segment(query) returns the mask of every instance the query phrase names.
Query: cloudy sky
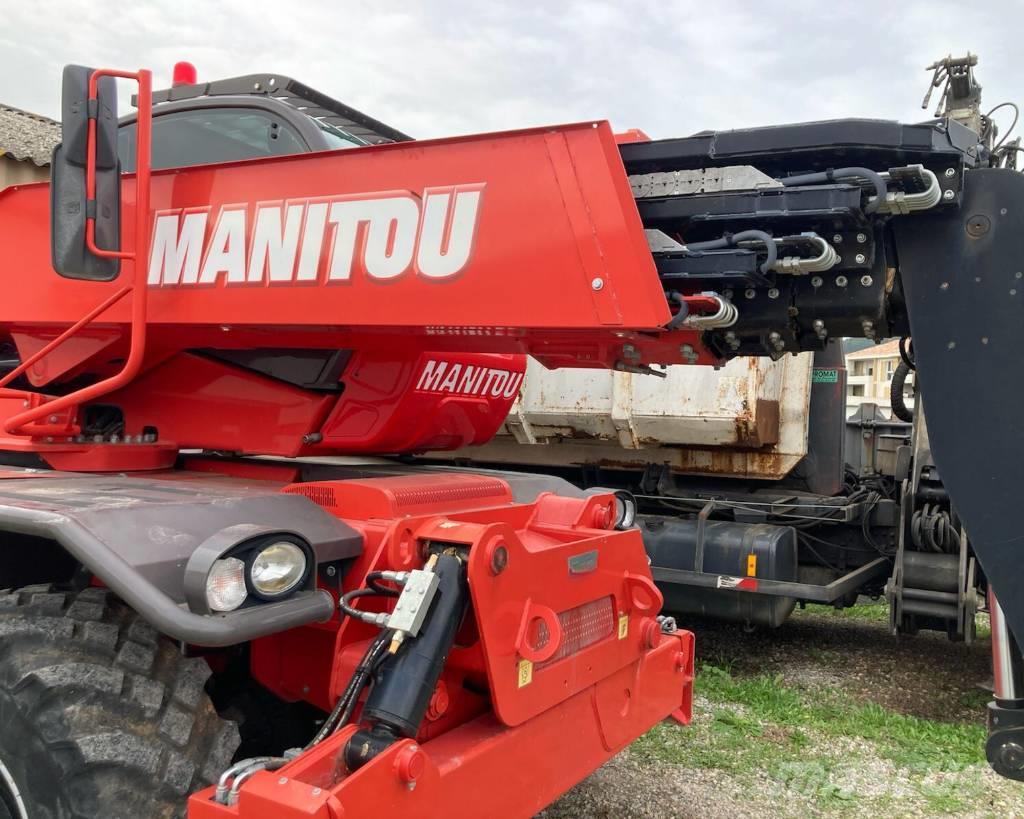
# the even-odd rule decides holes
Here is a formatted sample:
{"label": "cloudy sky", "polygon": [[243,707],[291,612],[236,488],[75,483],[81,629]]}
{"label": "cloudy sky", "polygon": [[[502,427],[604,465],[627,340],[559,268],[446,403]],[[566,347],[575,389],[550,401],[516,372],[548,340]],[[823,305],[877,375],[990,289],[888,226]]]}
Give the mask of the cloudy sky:
{"label": "cloudy sky", "polygon": [[365,2],[358,0],[154,0],[71,2],[9,2],[0,17],[0,102],[51,116],[58,115],[60,66],[68,62],[124,68],[152,67],[157,88],[168,85],[172,63],[183,58],[195,62],[203,79],[265,71],[280,72],[300,79],[413,135],[427,137],[608,117],[617,128],[640,127],[657,138],[698,131],[844,116],[918,119],[928,77],[923,66],[949,52],[979,52],[985,103],[1024,99],[1024,72],[1018,23],[1022,0],[974,3],[915,0],[803,2],[799,0],[737,0],[636,2],[600,0],[469,0]]}

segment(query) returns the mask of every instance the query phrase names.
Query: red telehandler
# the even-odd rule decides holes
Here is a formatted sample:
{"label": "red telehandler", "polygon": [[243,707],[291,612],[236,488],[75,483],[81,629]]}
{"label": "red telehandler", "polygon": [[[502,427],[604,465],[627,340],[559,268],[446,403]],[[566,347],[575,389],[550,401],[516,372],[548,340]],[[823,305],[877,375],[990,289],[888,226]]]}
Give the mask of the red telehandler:
{"label": "red telehandler", "polygon": [[[64,72],[63,141],[54,153],[52,182],[0,191],[0,342],[8,352],[0,382],[0,532],[0,708],[0,817],[161,816],[224,817],[531,816],[661,719],[689,720],[694,638],[663,615],[629,493],[578,489],[556,477],[423,463],[410,456],[485,442],[498,430],[518,392],[529,354],[550,367],[591,367],[657,375],[662,364],[716,365],[735,355],[783,355],[850,334],[913,335],[936,462],[1006,615],[993,626],[1000,665],[989,758],[1011,776],[1024,766],[1018,633],[1024,633],[1024,599],[1017,584],[1012,517],[1002,511],[1017,493],[1012,464],[1023,455],[1013,403],[963,400],[1017,369],[1016,259],[1024,256],[1024,179],[997,165],[993,143],[948,117],[913,127],[859,119],[650,142],[636,131],[617,138],[604,122],[418,142],[291,79],[267,74],[200,84],[182,68],[173,89],[153,94],[150,75],[69,66]],[[117,120],[115,77],[138,82],[137,115]],[[858,253],[841,257],[823,237],[863,235]],[[955,434],[967,417],[976,431],[969,441]]]}

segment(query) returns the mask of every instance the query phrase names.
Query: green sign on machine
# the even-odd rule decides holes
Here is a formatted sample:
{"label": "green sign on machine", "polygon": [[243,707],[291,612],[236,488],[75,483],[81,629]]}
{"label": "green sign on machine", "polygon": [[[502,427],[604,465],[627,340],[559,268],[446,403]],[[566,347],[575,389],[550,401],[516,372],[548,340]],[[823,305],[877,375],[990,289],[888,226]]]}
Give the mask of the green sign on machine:
{"label": "green sign on machine", "polygon": [[834,368],[815,368],[812,372],[812,383],[838,383],[838,370]]}

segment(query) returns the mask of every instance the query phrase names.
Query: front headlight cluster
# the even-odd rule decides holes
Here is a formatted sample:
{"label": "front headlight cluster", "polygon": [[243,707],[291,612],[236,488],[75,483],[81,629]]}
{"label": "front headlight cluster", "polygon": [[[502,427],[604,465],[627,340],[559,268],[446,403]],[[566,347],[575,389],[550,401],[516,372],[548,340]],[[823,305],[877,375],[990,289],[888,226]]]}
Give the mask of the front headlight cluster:
{"label": "front headlight cluster", "polygon": [[206,599],[210,610],[223,613],[236,610],[243,605],[251,594],[264,601],[271,601],[285,597],[297,589],[308,576],[309,560],[306,551],[294,542],[279,540],[270,542],[266,545],[253,547],[245,554],[236,549],[237,556],[233,555],[221,558],[214,562],[207,576],[206,585]]}

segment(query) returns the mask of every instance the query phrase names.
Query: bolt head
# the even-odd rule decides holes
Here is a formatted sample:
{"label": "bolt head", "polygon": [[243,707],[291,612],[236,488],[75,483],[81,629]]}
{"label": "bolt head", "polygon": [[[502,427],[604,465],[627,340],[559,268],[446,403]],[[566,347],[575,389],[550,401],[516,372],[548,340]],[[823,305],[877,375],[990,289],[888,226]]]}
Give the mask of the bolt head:
{"label": "bolt head", "polygon": [[943,199],[947,201],[951,201],[955,196],[955,192],[952,190],[946,190],[943,194]]}
{"label": "bolt head", "polygon": [[860,282],[864,287],[870,287],[873,282],[873,278],[869,275],[865,275],[861,277]]}
{"label": "bolt head", "polygon": [[858,233],[856,237],[858,243],[865,243],[867,240],[867,235],[863,233]]}
{"label": "bolt head", "polygon": [[776,299],[780,296],[780,291],[776,288],[770,288],[768,291],[768,297],[771,299]]}
{"label": "bolt head", "polygon": [[944,173],[947,178],[951,178],[956,175],[956,170],[953,168],[947,168]]}
{"label": "bolt head", "polygon": [[843,238],[841,234],[836,234],[832,237],[833,239],[833,243],[837,244],[842,242]]}
{"label": "bolt head", "polygon": [[811,280],[812,287],[817,288],[821,287],[823,283],[822,277],[818,276],[814,276]]}
{"label": "bolt head", "polygon": [[836,276],[835,282],[838,287],[846,287],[848,283],[847,277],[843,275]]}
{"label": "bolt head", "polygon": [[756,294],[754,288],[747,288],[744,293],[745,298],[749,299],[753,299]]}
{"label": "bolt head", "polygon": [[864,264],[866,261],[866,256],[863,254],[857,254],[855,257],[855,262],[858,264]]}
{"label": "bolt head", "polygon": [[604,284],[604,280],[599,277],[595,277],[591,283],[592,289],[595,291],[599,291],[603,288]]}

